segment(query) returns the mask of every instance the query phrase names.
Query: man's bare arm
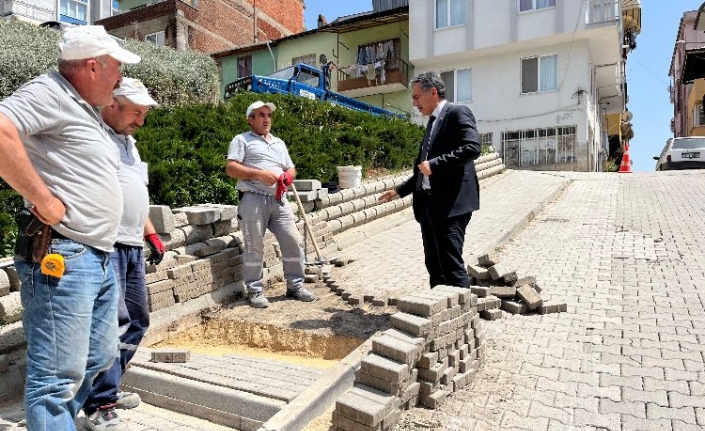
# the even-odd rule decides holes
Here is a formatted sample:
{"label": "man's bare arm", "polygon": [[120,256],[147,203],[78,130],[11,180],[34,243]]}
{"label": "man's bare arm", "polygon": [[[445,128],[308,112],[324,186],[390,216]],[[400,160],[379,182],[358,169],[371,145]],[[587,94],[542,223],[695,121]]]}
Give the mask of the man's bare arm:
{"label": "man's bare arm", "polygon": [[239,162],[232,160],[228,160],[226,166],[226,174],[231,177],[241,180],[246,180],[253,179],[258,180],[268,187],[274,184],[278,181],[278,177],[274,172],[253,168],[245,165]]}
{"label": "man's bare arm", "polygon": [[32,165],[20,139],[17,129],[14,124],[7,116],[0,114],[0,160],[11,161],[0,164],[0,177],[4,180],[14,189],[34,205],[34,212],[43,223],[54,225],[63,219],[66,210],[64,204],[49,190]]}

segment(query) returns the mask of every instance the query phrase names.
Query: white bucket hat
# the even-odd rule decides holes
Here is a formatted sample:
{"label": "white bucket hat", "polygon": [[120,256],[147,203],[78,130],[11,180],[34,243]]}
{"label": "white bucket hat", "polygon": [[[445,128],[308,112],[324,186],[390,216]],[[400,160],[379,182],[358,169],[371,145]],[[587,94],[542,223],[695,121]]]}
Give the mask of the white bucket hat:
{"label": "white bucket hat", "polygon": [[67,28],[63,34],[63,41],[59,44],[60,50],[59,58],[63,60],[75,60],[93,58],[108,55],[121,62],[131,64],[140,63],[141,57],[121,47],[116,40],[106,32],[103,26],[95,25],[86,25]]}
{"label": "white bucket hat", "polygon": [[249,118],[252,112],[265,106],[269,108],[271,112],[273,112],[277,109],[275,104],[270,102],[265,103],[265,102],[260,101],[256,101],[250,105],[249,106],[246,111],[246,118]]}
{"label": "white bucket hat", "polygon": [[119,87],[113,91],[114,96],[124,96],[133,103],[137,105],[150,107],[159,105],[149,94],[148,90],[140,80],[124,77]]}

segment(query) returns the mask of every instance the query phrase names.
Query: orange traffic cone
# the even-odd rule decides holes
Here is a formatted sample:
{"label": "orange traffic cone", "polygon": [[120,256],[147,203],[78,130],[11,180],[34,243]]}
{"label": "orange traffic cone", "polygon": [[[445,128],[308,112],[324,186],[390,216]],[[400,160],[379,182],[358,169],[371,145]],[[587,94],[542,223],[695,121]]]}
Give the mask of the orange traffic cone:
{"label": "orange traffic cone", "polygon": [[624,152],[621,161],[620,167],[618,171],[618,173],[632,173],[631,166],[631,164],[629,156],[629,143],[625,141],[624,146]]}

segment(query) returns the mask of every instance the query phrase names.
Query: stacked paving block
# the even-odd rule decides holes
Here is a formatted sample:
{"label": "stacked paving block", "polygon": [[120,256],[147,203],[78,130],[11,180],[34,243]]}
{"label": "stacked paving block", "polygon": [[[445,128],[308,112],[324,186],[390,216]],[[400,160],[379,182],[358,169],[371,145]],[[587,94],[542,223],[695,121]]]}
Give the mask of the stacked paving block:
{"label": "stacked paving block", "polygon": [[567,311],[567,303],[548,303],[543,300],[540,294],[542,290],[536,281],[535,277],[530,275],[518,275],[516,270],[512,269],[500,262],[495,253],[488,253],[479,257],[476,263],[469,264],[467,268],[468,273],[471,277],[471,291],[480,297],[480,302],[487,304],[491,303],[492,307],[478,305],[481,317],[488,320],[495,320],[502,317],[500,309],[513,314],[527,314],[532,313],[547,314]]}
{"label": "stacked paving block", "polygon": [[8,266],[12,264],[12,258],[5,258],[0,260],[2,264],[2,269],[0,269],[0,324],[6,324],[16,322],[21,320],[23,307],[22,307],[20,295],[20,283],[16,271],[13,266]]}
{"label": "stacked paving block", "polygon": [[233,206],[212,204],[174,209],[173,213],[168,206],[151,206],[150,211],[150,218],[168,250],[159,265],[146,265],[146,279],[150,311],[157,311],[196,298],[242,279],[242,257],[241,248],[242,240],[238,231],[239,227],[236,216],[237,208]]}
{"label": "stacked paving block", "polygon": [[337,431],[385,431],[391,429],[398,421],[401,410],[421,405],[430,408],[438,408],[450,393],[458,390],[471,383],[485,358],[484,330],[477,309],[477,296],[466,289],[448,286],[438,286],[431,290],[417,292],[396,300],[396,306],[399,312],[391,316],[391,328],[372,339],[372,352],[362,360],[356,375],[354,387],[342,394],[337,401],[331,420]]}
{"label": "stacked paving block", "polygon": [[[151,206],[150,217],[167,250],[160,265],[146,265],[146,277],[150,311],[156,311],[188,301],[242,279],[243,255],[243,240],[239,227],[236,205],[203,204],[171,210],[168,206]],[[282,274],[281,251],[274,235],[268,231],[264,238],[264,251],[263,274],[266,280]],[[323,217],[306,214],[320,249],[332,243],[332,236]],[[302,218],[296,225],[305,241],[308,262],[317,260],[311,237],[306,231]],[[321,188],[320,182],[311,180],[298,180],[297,189],[303,192],[303,199],[310,201],[314,198],[305,194]],[[330,269],[320,269],[307,275],[308,282],[313,282],[329,275]],[[320,195],[315,191],[315,197]]]}

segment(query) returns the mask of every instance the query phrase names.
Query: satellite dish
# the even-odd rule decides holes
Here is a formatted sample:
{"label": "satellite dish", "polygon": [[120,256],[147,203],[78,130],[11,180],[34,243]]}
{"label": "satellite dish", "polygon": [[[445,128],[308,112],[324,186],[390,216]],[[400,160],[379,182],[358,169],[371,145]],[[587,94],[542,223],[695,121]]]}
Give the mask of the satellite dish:
{"label": "satellite dish", "polygon": [[628,110],[622,113],[622,120],[626,122],[630,122],[632,119],[633,118],[633,114],[629,111]]}

